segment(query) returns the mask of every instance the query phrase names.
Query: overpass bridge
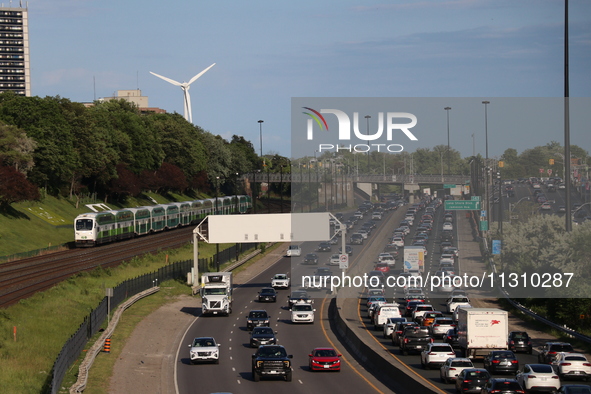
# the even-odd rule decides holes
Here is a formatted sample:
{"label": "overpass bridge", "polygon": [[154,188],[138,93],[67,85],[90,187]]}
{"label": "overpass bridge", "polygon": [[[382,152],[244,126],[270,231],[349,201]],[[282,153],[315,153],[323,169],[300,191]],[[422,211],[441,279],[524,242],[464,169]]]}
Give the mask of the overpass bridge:
{"label": "overpass bridge", "polygon": [[267,188],[270,183],[292,183],[292,195],[297,195],[299,191],[307,190],[307,197],[299,204],[312,206],[312,200],[318,205],[325,205],[325,209],[335,205],[345,205],[350,206],[354,205],[354,190],[361,191],[371,198],[375,195],[380,196],[380,185],[399,185],[408,195],[411,202],[423,185],[431,185],[438,189],[443,189],[445,185],[467,185],[470,181],[470,175],[391,175],[359,174],[351,175],[326,172],[315,172],[311,171],[299,173],[272,173],[260,172],[242,175],[242,179],[247,193],[254,196]]}

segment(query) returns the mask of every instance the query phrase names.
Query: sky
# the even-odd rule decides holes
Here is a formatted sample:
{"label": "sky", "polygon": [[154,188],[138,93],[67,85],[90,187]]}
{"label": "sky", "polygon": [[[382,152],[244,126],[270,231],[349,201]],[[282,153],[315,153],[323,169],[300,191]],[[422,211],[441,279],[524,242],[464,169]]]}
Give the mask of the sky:
{"label": "sky", "polygon": [[[466,158],[474,153],[485,155],[484,99],[490,101],[487,111],[489,157],[500,156],[508,147],[521,151],[555,141],[564,143],[561,100],[550,100],[558,106],[544,112],[553,121],[535,121],[518,128],[506,127],[509,117],[505,98],[562,98],[564,91],[564,0],[435,0],[367,1],[363,0],[279,1],[212,1],[178,0],[173,2],[145,0],[28,0],[32,94],[37,97],[58,96],[82,103],[113,96],[117,90],[140,89],[149,99],[149,106],[183,114],[182,90],[152,75],[150,71],[180,82],[187,81],[213,63],[217,64],[191,85],[193,123],[214,134],[230,139],[234,135],[245,136],[259,154],[261,133],[264,154],[276,153],[293,158],[298,150],[292,144],[292,105],[312,98],[410,98],[436,104],[428,115],[419,115],[417,127],[422,126],[417,141],[403,146],[410,151],[447,143],[447,115],[450,119],[450,145]],[[569,0],[569,44],[570,96],[584,99],[572,103],[571,143],[591,151],[590,111],[591,83],[591,1]],[[4,2],[3,6],[18,6],[18,1]],[[452,107],[448,114],[443,107]]]}

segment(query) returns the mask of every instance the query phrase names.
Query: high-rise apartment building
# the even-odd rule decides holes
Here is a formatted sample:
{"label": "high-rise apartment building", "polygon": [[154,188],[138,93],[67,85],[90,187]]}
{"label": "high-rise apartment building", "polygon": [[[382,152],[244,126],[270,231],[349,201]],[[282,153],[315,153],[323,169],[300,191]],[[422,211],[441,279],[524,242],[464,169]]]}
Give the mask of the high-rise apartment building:
{"label": "high-rise apartment building", "polygon": [[0,92],[12,91],[16,94],[26,96],[31,96],[30,75],[29,52],[28,21],[28,8],[22,8],[22,2],[21,7],[17,8],[9,7],[0,7]]}

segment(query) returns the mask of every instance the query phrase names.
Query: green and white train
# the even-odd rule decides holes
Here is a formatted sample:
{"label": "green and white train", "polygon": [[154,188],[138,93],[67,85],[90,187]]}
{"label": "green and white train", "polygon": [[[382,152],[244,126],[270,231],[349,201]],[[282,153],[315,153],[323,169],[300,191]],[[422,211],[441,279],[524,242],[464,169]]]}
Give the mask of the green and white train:
{"label": "green and white train", "polygon": [[238,213],[245,213],[252,205],[250,196],[243,195],[217,197],[217,212],[216,208],[216,198],[164,204],[158,205],[107,211],[86,213],[77,216],[75,220],[75,243],[77,247],[90,247],[105,243],[122,240],[184,226],[195,225],[208,215],[215,214],[224,215]]}

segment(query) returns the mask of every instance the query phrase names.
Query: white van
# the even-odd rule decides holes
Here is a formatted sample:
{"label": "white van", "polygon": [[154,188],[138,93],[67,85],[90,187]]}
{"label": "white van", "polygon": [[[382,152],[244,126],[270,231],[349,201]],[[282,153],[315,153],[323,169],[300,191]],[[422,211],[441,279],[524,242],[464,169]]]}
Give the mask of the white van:
{"label": "white van", "polygon": [[400,305],[397,303],[384,303],[379,306],[373,316],[374,325],[374,329],[377,330],[382,329],[383,325],[386,323],[388,318],[398,317],[402,317],[399,309]]}
{"label": "white van", "polygon": [[290,245],[287,250],[287,257],[296,257],[301,256],[301,249],[299,245]]}

